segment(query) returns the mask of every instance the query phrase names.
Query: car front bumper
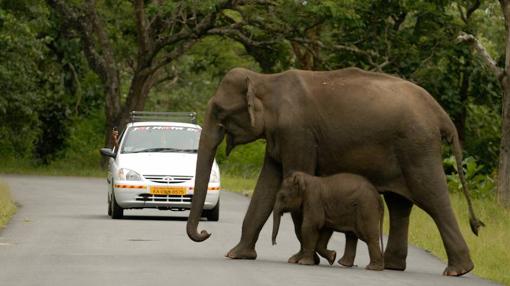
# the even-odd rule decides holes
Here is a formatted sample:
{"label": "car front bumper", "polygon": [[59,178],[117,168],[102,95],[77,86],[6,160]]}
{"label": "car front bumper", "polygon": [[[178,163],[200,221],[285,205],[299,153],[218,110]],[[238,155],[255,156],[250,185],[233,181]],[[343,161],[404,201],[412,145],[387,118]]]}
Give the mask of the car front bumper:
{"label": "car front bumper", "polygon": [[[182,195],[162,195],[152,194],[150,190],[150,186],[166,186],[168,185],[154,184],[145,184],[142,182],[115,182],[113,189],[117,203],[121,207],[125,209],[136,208],[149,208],[172,209],[190,209],[193,196],[193,186],[185,185],[176,185],[176,187],[186,187],[186,194]],[[209,184],[207,195],[204,205],[204,209],[206,210],[214,208],[218,202],[221,188],[219,184]]]}

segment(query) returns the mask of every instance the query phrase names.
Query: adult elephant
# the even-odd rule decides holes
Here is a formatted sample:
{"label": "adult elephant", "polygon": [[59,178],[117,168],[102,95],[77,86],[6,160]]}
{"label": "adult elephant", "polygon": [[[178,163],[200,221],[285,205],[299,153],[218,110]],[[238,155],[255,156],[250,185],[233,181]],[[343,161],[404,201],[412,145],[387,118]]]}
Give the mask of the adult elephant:
{"label": "adult elephant", "polygon": [[[292,70],[277,74],[261,74],[237,67],[226,74],[213,97],[209,101],[199,146],[194,196],[187,226],[188,237],[197,242],[207,239],[209,235],[206,230],[196,231],[202,211],[212,164],[219,144],[226,135],[227,155],[237,145],[248,143],[261,138],[267,140],[265,160],[243,223],[240,242],[225,256],[236,259],[256,259],[255,245],[261,230],[272,210],[276,193],[284,176],[294,170],[322,176],[343,172],[360,174],[368,178],[384,196],[390,215],[390,231],[384,258],[385,267],[389,269],[404,270],[406,266],[409,216],[413,203],[425,210],[434,220],[440,232],[448,258],[448,265],[443,274],[456,276],[466,274],[474,267],[466,244],[451,207],[441,155],[441,139],[452,143],[463,188],[469,207],[471,229],[476,234],[481,223],[473,213],[461,167],[462,156],[457,132],[449,116],[425,90],[410,82],[385,74],[364,71],[354,68],[320,72]],[[302,217],[293,215],[298,239]],[[297,261],[303,252],[299,251],[288,260]]]}

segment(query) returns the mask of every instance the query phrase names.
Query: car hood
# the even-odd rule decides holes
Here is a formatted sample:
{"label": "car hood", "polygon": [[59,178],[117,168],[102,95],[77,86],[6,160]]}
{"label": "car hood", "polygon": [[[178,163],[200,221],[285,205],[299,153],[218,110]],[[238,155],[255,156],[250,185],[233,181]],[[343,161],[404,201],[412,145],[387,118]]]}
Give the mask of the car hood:
{"label": "car hood", "polygon": [[119,168],[127,168],[135,171],[143,175],[172,175],[195,176],[195,170],[196,166],[197,154],[193,153],[133,153],[131,154],[118,154],[117,163]]}

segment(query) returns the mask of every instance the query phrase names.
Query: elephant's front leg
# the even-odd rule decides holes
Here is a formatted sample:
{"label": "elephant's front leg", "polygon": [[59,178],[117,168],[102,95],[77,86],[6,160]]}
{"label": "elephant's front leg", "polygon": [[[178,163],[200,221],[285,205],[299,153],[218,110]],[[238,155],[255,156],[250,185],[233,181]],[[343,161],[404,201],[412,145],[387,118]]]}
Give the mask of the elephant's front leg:
{"label": "elephant's front leg", "polygon": [[294,226],[294,230],[297,238],[300,243],[300,250],[288,259],[288,263],[296,263],[301,259],[303,255],[302,248],[302,242],[301,229],[303,220],[301,212],[292,212],[291,215],[293,222]]}
{"label": "elephant's front leg", "polygon": [[313,265],[317,264],[316,261],[315,256],[317,256],[316,252],[315,252],[317,244],[319,237],[319,231],[318,227],[314,222],[304,220],[302,227],[302,250],[303,254],[301,258],[297,263],[304,265]]}
{"label": "elephant's front leg", "polygon": [[[315,142],[314,135],[308,130],[296,128],[298,129],[288,130],[280,133],[281,138],[294,139],[292,140],[285,140],[285,144],[282,144],[281,149],[283,176],[287,175],[294,171],[301,171],[308,174],[315,175],[317,163],[317,155],[316,151],[317,145]],[[297,263],[303,256],[303,246],[301,236],[302,224],[303,222],[302,213],[296,212],[291,213],[294,225],[295,234],[301,244],[300,250],[288,259],[288,263]],[[314,252],[314,260],[315,264],[320,264],[320,257]],[[297,155],[302,154],[306,151],[306,155]]]}
{"label": "elephant's front leg", "polygon": [[[295,234],[298,239],[300,243],[300,250],[288,259],[288,263],[298,263],[298,261],[302,258],[304,253],[303,254],[302,233],[301,235],[302,225],[303,221],[302,212],[292,212],[291,215],[293,221]],[[314,260],[315,264],[319,264],[320,263],[320,259],[317,254],[314,254]]]}
{"label": "elephant's front leg", "polygon": [[243,222],[240,242],[225,255],[233,259],[256,259],[257,255],[255,247],[260,231],[267,220],[274,206],[276,192],[279,189],[282,178],[280,165],[266,155],[265,160],[246,214]]}

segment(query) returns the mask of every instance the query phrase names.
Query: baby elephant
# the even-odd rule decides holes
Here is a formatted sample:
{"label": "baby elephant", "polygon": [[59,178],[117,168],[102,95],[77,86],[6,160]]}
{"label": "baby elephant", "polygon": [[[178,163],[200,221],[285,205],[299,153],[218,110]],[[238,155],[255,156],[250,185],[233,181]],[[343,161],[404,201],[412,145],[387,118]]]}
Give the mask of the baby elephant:
{"label": "baby elephant", "polygon": [[370,262],[366,269],[373,270],[383,270],[384,266],[382,251],[383,246],[382,237],[382,226],[384,209],[381,197],[373,185],[365,178],[354,174],[342,173],[327,177],[316,177],[300,172],[294,172],[283,181],[281,190],[277,194],[273,215],[274,221],[272,239],[275,245],[281,217],[285,212],[301,212],[303,219],[301,231],[301,238],[303,255],[297,262],[301,264],[311,265],[315,264],[314,257],[316,251],[332,265],[336,257],[336,252],[326,248],[333,231],[345,232],[346,242],[344,255],[337,263],[349,267],[353,265],[356,252],[357,238],[367,242],[370,258]]}

